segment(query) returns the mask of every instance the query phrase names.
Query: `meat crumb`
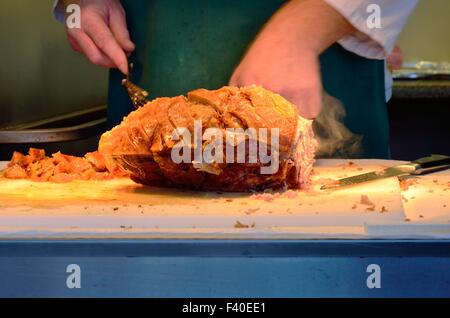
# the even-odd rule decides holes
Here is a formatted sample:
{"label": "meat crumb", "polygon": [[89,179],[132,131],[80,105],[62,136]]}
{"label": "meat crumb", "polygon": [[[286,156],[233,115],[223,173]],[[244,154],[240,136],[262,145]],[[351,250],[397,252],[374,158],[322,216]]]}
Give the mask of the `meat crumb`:
{"label": "meat crumb", "polygon": [[266,202],[271,202],[275,199],[274,195],[267,193],[264,193],[260,194],[254,194],[253,196],[255,199],[262,200]]}
{"label": "meat crumb", "polygon": [[400,186],[401,190],[405,191],[409,189],[410,186],[418,184],[417,183],[417,181],[418,180],[409,178],[409,179],[404,178],[399,180],[400,184]]}
{"label": "meat crumb", "polygon": [[253,198],[260,200],[263,200],[267,202],[271,202],[278,198],[282,198],[293,199],[297,197],[298,196],[298,192],[294,190],[286,190],[288,191],[280,192],[271,192],[257,193],[252,195],[252,199]]}
{"label": "meat crumb", "polygon": [[298,193],[296,191],[292,190],[289,190],[285,192],[284,195],[286,197],[290,199],[297,197]]}
{"label": "meat crumb", "polygon": [[249,209],[245,211],[245,214],[249,215],[254,213],[258,211],[260,208],[249,208]]}
{"label": "meat crumb", "polygon": [[366,208],[366,211],[371,212],[375,211],[375,206],[371,206],[371,207]]}
{"label": "meat crumb", "polygon": [[340,165],[343,170],[344,170],[348,167],[352,167],[355,166],[355,162],[351,161],[349,161],[345,163]]}
{"label": "meat crumb", "polygon": [[355,203],[351,208],[352,210],[353,208],[353,210],[357,208],[357,205]]}
{"label": "meat crumb", "polygon": [[404,222],[405,221],[406,222],[410,222],[411,220],[409,218],[405,218]]}
{"label": "meat crumb", "polygon": [[239,221],[236,221],[234,225],[234,228],[249,228],[249,225],[244,224]]}
{"label": "meat crumb", "polygon": [[366,195],[361,195],[360,204],[374,206],[375,204],[371,201],[370,200],[368,196]]}
{"label": "meat crumb", "polygon": [[384,206],[383,205],[380,211],[380,213],[384,213],[388,212],[388,209]]}

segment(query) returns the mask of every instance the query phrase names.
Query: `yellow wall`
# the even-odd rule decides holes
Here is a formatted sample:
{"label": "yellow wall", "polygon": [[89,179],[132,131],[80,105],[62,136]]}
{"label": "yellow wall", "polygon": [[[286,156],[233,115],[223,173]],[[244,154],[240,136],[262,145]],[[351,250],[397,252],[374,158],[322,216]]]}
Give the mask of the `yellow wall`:
{"label": "yellow wall", "polygon": [[398,41],[404,52],[405,56],[405,60],[421,60],[444,61],[450,62],[450,0],[421,0],[418,5],[415,11],[412,15]]}
{"label": "yellow wall", "polygon": [[107,88],[107,71],[91,65],[77,53],[73,52],[67,42],[64,27],[54,20],[52,14],[53,0],[1,0],[0,7],[0,127],[14,123],[27,122],[94,106],[105,104]]}

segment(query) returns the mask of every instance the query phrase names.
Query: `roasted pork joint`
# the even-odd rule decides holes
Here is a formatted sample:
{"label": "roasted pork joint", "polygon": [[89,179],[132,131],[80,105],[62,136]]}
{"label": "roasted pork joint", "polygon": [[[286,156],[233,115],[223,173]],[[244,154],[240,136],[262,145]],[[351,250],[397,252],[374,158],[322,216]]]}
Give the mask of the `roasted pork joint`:
{"label": "roasted pork joint", "polygon": [[133,180],[139,183],[157,186],[178,187],[201,190],[244,191],[271,189],[300,188],[308,183],[317,143],[313,135],[311,122],[299,116],[296,107],[279,95],[257,86],[241,87],[226,87],[216,90],[199,89],[189,92],[187,97],[159,98],[152,101],[125,117],[122,123],[103,135],[100,141],[99,151],[106,159],[106,168],[118,164],[129,172]]}

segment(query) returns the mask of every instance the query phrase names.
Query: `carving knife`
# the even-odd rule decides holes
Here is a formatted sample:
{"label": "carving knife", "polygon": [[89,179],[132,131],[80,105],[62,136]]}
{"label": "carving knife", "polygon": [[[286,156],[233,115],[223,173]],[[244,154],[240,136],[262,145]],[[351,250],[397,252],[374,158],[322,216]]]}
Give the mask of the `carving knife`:
{"label": "carving knife", "polygon": [[398,176],[415,175],[421,175],[448,169],[450,169],[450,158],[449,156],[433,154],[433,155],[415,160],[409,163],[399,165],[387,168],[383,170],[379,171],[370,172],[341,179],[336,180],[321,187],[321,190],[336,189],[385,178]]}

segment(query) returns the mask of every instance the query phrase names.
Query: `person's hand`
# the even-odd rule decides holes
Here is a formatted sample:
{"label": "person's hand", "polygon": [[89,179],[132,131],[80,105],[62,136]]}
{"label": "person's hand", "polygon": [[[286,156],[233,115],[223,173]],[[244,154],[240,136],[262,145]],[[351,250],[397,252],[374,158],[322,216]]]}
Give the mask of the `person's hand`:
{"label": "person's hand", "polygon": [[322,0],[291,0],[286,3],[269,21],[258,36],[233,74],[230,81],[230,85],[243,86],[256,84],[280,94],[296,105],[301,115],[306,118],[316,118],[320,112],[322,101],[322,86],[318,56],[331,45],[346,35],[354,32],[353,26],[339,13]]}
{"label": "person's hand", "polygon": [[81,9],[81,28],[66,28],[67,32],[68,40],[73,49],[82,54],[92,63],[101,66],[112,68],[117,67],[123,74],[128,74],[128,67],[127,56],[134,50],[135,45],[131,42],[125,19],[125,12],[119,0],[70,0],[65,3],[77,3]]}
{"label": "person's hand", "polygon": [[[259,85],[274,92],[278,93],[297,106],[300,116],[311,119],[317,117],[321,109],[322,87],[318,58],[316,53],[299,45],[298,42],[282,34],[278,37],[276,33],[261,37],[259,37],[251,47],[239,65],[235,70],[231,78],[230,85],[236,86]],[[266,29],[267,33],[271,31]]]}

